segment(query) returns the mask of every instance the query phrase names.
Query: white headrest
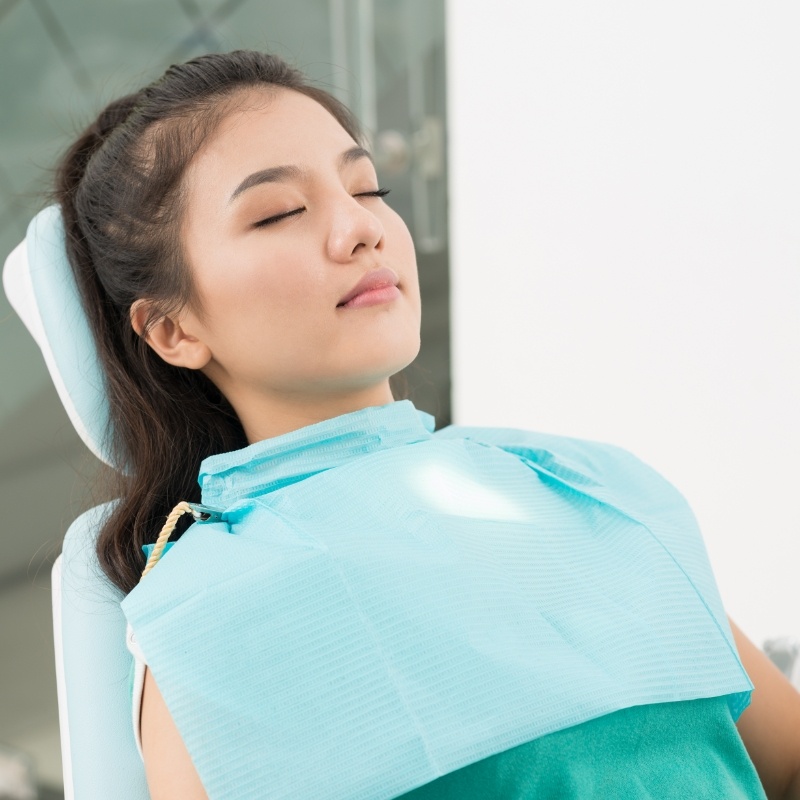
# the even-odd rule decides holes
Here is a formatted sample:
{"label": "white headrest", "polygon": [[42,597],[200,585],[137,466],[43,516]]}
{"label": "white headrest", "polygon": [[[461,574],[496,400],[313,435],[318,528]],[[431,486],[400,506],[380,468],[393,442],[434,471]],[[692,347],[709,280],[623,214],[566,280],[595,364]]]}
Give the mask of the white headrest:
{"label": "white headrest", "polygon": [[10,303],[40,348],[53,382],[70,419],[81,438],[98,458],[113,466],[107,445],[109,428],[109,409],[102,370],[89,326],[82,307],[77,286],[66,255],[64,230],[60,210],[57,206],[49,206],[34,217],[28,228],[26,238],[7,257],[3,271],[3,286]]}

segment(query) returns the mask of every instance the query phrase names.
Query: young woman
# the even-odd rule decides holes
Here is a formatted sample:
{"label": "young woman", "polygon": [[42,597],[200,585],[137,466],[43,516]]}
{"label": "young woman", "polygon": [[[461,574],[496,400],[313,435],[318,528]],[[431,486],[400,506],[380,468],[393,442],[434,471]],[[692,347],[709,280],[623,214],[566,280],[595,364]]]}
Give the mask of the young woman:
{"label": "young woman", "polygon": [[[108,578],[124,591],[133,648],[145,677],[137,730],[152,798],[644,798],[800,798],[800,696],[735,626],[728,627],[693,519],[675,490],[630,455],[610,446],[502,429],[433,429],[432,418],[393,396],[388,379],[414,360],[419,348],[420,300],[413,244],[406,226],[387,203],[355,121],[341,104],[274,56],[237,50],[172,66],[159,81],[108,106],[65,155],[56,184],[72,264],[106,375],[120,498],[99,536],[97,551]],[[154,541],[167,512],[184,499],[215,507],[211,520],[191,527],[144,579],[142,547]]]}

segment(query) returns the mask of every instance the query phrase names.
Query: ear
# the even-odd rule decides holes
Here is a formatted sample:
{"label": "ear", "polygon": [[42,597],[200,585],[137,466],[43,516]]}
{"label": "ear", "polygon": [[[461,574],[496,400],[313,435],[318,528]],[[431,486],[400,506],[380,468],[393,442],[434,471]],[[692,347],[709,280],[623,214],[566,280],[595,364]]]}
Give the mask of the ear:
{"label": "ear", "polygon": [[[197,336],[191,334],[185,329],[186,315],[178,313],[170,316],[165,316],[149,329],[146,339],[147,344],[166,362],[172,365],[192,369],[200,369],[206,366],[213,356],[210,350]],[[130,322],[137,334],[141,335],[153,304],[150,300],[138,300],[132,304],[130,311]]]}

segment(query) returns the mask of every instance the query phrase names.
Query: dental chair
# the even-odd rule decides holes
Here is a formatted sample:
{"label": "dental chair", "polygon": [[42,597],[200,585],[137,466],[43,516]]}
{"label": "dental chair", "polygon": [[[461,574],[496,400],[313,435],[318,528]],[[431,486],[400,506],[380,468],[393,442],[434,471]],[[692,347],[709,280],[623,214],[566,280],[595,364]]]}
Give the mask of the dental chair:
{"label": "dental chair", "polygon": [[[134,741],[129,680],[132,657],[125,646],[126,622],[119,605],[123,593],[109,582],[98,564],[94,544],[101,522],[111,503],[88,510],[70,526],[52,571],[52,587],[57,686],[65,798],[81,800],[149,800],[143,764]],[[60,212],[53,205],[40,212],[30,223],[26,239],[8,255],[2,277],[7,297],[40,348],[59,396],[79,436],[95,455],[109,465],[114,466],[104,445],[108,414],[99,362],[66,255]]]}
{"label": "dental chair", "polygon": [[[125,644],[126,622],[119,605],[124,595],[107,580],[98,563],[94,545],[101,522],[111,503],[88,510],[71,525],[52,571],[53,613],[60,728],[66,800],[149,800],[143,764],[134,740],[129,680],[132,658]],[[90,332],[65,253],[63,228],[58,208],[48,206],[30,222],[26,239],[8,255],[3,274],[4,291],[40,348],[57,391],[73,425],[89,449],[105,463],[116,468],[104,444],[109,423],[103,380]],[[778,639],[765,643],[764,649],[796,686],[800,687],[800,640]]]}

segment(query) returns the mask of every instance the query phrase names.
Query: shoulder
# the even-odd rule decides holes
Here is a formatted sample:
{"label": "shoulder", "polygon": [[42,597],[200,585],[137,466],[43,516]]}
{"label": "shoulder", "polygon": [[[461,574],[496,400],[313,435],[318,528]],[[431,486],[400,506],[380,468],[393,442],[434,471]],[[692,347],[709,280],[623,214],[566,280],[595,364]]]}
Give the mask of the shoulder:
{"label": "shoulder", "polygon": [[494,427],[479,427],[451,425],[433,434],[439,439],[465,439],[480,444],[499,448],[516,456],[541,473],[545,473],[577,487],[617,487],[631,494],[661,492],[683,499],[678,490],[657,471],[632,452],[615,444],[523,429]]}
{"label": "shoulder", "polygon": [[444,440],[463,439],[487,447],[495,447],[514,455],[546,482],[573,490],[640,521],[652,530],[660,529],[665,546],[681,548],[688,543],[693,549],[702,548],[702,540],[695,515],[683,494],[663,475],[636,455],[625,448],[609,443],[520,429],[458,426],[448,426],[434,435]]}
{"label": "shoulder", "polygon": [[463,439],[488,447],[495,447],[512,454],[536,473],[540,479],[561,494],[588,498],[634,522],[665,549],[710,605],[722,625],[724,614],[697,519],[684,495],[661,474],[627,449],[607,443],[518,429],[452,426],[436,433],[443,439]]}

